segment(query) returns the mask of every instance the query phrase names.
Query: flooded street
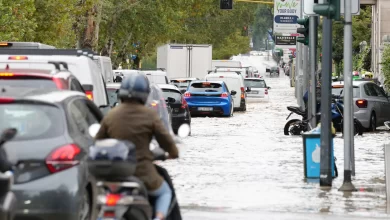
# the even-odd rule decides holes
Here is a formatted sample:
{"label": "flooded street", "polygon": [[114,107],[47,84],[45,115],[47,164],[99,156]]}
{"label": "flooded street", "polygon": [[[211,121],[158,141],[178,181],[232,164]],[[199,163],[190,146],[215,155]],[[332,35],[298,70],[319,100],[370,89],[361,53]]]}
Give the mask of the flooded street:
{"label": "flooded street", "polygon": [[[343,181],[343,140],[340,133],[335,139],[335,155],[337,159],[336,163],[339,171],[339,177],[334,180],[332,189],[328,191],[320,190],[318,181],[306,182],[304,178],[302,136],[285,136],[282,131],[289,113],[285,106],[297,106],[297,102],[294,96],[294,88],[290,87],[289,78],[282,74],[279,78],[264,77],[270,88],[270,102],[250,103],[245,113],[235,112],[232,118],[192,118],[192,135],[184,140],[187,146],[184,155],[178,160],[164,162],[164,166],[168,169],[174,181],[178,197],[185,219],[262,219],[260,213],[264,213],[264,219],[304,219],[302,213],[306,213],[312,219],[353,219],[333,216],[332,218],[322,216],[318,217],[318,213],[326,213],[334,215],[351,215],[377,217],[386,217],[386,203],[384,179],[384,159],[383,144],[389,140],[389,134],[386,130],[375,133],[366,133],[361,137],[355,137],[356,177],[352,180],[359,191],[350,195],[337,191]],[[258,57],[251,57],[252,64],[261,68],[262,58]],[[301,213],[295,218],[290,214],[276,218],[273,213]]]}

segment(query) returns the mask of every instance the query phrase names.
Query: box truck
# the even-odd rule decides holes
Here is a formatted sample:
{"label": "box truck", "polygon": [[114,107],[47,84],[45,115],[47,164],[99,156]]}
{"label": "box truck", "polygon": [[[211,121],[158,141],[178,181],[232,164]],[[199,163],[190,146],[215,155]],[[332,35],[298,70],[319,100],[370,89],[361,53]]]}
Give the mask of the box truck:
{"label": "box truck", "polygon": [[161,46],[157,48],[157,68],[161,68],[166,70],[169,79],[178,78],[196,78],[203,79],[207,75],[208,71],[212,69],[212,45],[201,45],[179,44],[167,44]]}

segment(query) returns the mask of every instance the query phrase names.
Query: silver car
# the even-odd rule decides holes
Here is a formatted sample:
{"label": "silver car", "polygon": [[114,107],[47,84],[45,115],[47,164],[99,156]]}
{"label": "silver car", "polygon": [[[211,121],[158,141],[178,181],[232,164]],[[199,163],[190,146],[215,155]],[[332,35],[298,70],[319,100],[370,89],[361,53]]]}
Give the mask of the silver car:
{"label": "silver car", "polygon": [[[353,92],[354,112],[354,116],[360,121],[364,128],[368,129],[370,131],[375,131],[377,127],[382,126],[384,122],[390,120],[390,114],[387,113],[390,112],[390,102],[389,98],[383,89],[376,84],[372,82],[368,81],[353,81]],[[343,96],[344,82],[333,82],[332,85],[332,94],[337,95]]]}

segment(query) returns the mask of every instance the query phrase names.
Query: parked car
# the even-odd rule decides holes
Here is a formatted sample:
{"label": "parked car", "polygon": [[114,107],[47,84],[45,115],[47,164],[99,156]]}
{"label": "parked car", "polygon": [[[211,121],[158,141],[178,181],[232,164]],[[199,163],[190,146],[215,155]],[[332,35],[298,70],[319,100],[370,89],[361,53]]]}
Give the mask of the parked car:
{"label": "parked car", "polygon": [[108,107],[108,100],[105,82],[103,74],[92,54],[88,53],[87,51],[72,49],[0,49],[0,69],[6,69],[7,65],[11,69],[34,69],[51,70],[55,69],[52,64],[49,64],[49,61],[59,62],[63,62],[67,63],[70,72],[78,79],[89,98],[94,101],[95,104],[100,107]]}
{"label": "parked car", "polygon": [[233,97],[238,92],[234,90],[229,90],[227,84],[223,81],[192,81],[189,86],[188,91],[183,95],[186,101],[190,110],[191,116],[198,115],[220,115],[229,117],[233,115],[234,103],[235,101]]}
{"label": "parked car", "polygon": [[[27,69],[11,69],[7,66],[6,69],[0,70],[0,86],[30,87],[39,88],[55,88],[63,90],[71,90],[80,92],[85,93],[84,89],[76,77],[70,72],[66,70],[60,70],[60,65],[64,65],[67,70],[67,64],[62,62],[49,62],[56,67],[56,70]],[[91,95],[87,93],[87,97]]]}
{"label": "parked car", "polygon": [[245,82],[245,87],[248,88],[247,97],[248,97],[248,101],[267,100],[269,100],[268,91],[271,88],[267,86],[265,80],[260,78],[246,78],[244,82]]}
{"label": "parked car", "polygon": [[205,76],[206,81],[224,81],[229,90],[233,90],[237,92],[231,96],[234,98],[234,110],[245,111],[246,111],[247,97],[247,93],[245,92],[249,92],[245,89],[244,81],[244,77],[240,71],[234,71],[236,70],[229,71],[229,69],[225,70],[221,70],[209,72],[209,74]]}
{"label": "parked car", "polygon": [[161,89],[163,93],[165,100],[170,107],[171,107],[172,113],[172,128],[175,134],[177,134],[179,128],[182,124],[186,124],[191,125],[191,117],[189,108],[187,103],[180,91],[175,85],[165,84],[158,84]]}
{"label": "parked car", "polygon": [[[383,89],[376,84],[372,82],[368,81],[353,81],[353,90],[354,112],[354,116],[361,122],[362,126],[370,131],[375,131],[377,127],[382,126],[384,122],[390,120],[390,102],[388,96]],[[332,83],[332,94],[344,96],[343,92],[344,88],[344,83],[341,81]]]}
{"label": "parked car", "polygon": [[180,91],[180,92],[184,94],[187,90],[188,86],[190,83],[191,82],[195,80],[199,80],[199,78],[174,78],[176,79],[171,79],[170,82],[172,84],[176,86],[177,86],[177,87]]}
{"label": "parked car", "polygon": [[89,148],[93,140],[88,131],[89,126],[102,120],[103,116],[98,107],[82,93],[75,91],[3,86],[0,92],[0,131],[9,128],[16,128],[18,133],[15,138],[4,145],[7,154],[15,158],[14,182],[12,189],[17,198],[17,207],[15,219],[39,219],[46,220],[55,218],[61,220],[87,220],[96,218],[95,210],[96,182],[89,173],[86,163]]}

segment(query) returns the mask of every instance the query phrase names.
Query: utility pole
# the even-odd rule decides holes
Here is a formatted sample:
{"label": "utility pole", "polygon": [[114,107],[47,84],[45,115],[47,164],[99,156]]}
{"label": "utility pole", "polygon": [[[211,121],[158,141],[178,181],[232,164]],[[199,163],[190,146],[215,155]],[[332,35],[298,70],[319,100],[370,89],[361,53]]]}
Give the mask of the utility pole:
{"label": "utility pole", "polygon": [[[302,109],[304,105],[303,100],[303,82],[302,84],[303,78],[303,73],[302,60],[304,59],[303,54],[303,50],[304,46],[301,44],[299,44],[295,47],[297,47],[296,67],[297,68],[296,75],[295,87],[297,88],[297,96],[298,104],[300,107]],[[298,18],[302,19],[303,17],[303,6],[302,1],[300,6],[301,8],[300,13],[300,17]]]}
{"label": "utility pole", "polygon": [[321,3],[314,6],[313,11],[318,14],[324,16],[323,23],[322,58],[321,100],[321,146],[320,175],[320,186],[328,187],[332,186],[332,165],[333,160],[332,155],[332,143],[331,120],[331,100],[332,98],[330,92],[331,90],[332,74],[332,19],[336,20],[340,20],[340,0],[322,0]]}
{"label": "utility pole", "polygon": [[357,190],[352,183],[351,174],[352,176],[352,168],[351,153],[353,148],[354,140],[354,132],[353,109],[353,105],[352,72],[352,12],[352,0],[344,0],[345,6],[344,4],[345,13],[344,17],[345,21],[344,26],[344,92],[344,121],[343,125],[344,137],[344,182],[339,191],[357,191]]}
{"label": "utility pole", "polygon": [[309,29],[309,44],[310,72],[310,80],[309,99],[308,104],[309,102],[308,114],[310,119],[310,123],[313,128],[316,127],[317,122],[316,120],[317,104],[316,89],[317,81],[316,77],[317,65],[317,58],[318,24],[318,17],[316,16],[310,16],[309,21],[310,28]]}

